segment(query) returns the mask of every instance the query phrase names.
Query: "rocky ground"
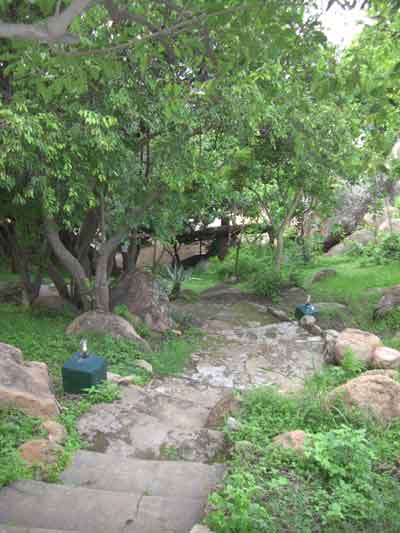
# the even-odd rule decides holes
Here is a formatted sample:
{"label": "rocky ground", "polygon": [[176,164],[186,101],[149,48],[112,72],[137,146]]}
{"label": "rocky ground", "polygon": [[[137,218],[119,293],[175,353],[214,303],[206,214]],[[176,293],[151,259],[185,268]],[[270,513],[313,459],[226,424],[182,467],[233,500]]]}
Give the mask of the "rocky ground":
{"label": "rocky ground", "polygon": [[[183,375],[155,379],[144,387],[124,386],[121,400],[113,403],[96,405],[80,419],[79,430],[88,443],[88,451],[81,451],[62,476],[64,485],[44,486],[38,482],[20,482],[2,491],[0,502],[0,523],[14,523],[26,527],[79,531],[87,533],[109,532],[150,533],[186,533],[202,517],[208,494],[222,477],[224,441],[220,425],[225,415],[235,403],[233,392],[261,385],[275,385],[284,391],[300,387],[305,378],[323,365],[322,338],[309,334],[293,322],[279,321],[267,312],[267,303],[229,286],[220,286],[204,293],[198,302],[178,304],[180,313],[194,316],[205,334],[201,347],[193,356]],[[305,295],[293,293],[285,302],[288,309]],[[79,513],[65,513],[69,506],[76,505],[79,499]],[[114,515],[116,520],[102,519],[109,512]],[[114,508],[123,509],[120,516],[115,516]]]}

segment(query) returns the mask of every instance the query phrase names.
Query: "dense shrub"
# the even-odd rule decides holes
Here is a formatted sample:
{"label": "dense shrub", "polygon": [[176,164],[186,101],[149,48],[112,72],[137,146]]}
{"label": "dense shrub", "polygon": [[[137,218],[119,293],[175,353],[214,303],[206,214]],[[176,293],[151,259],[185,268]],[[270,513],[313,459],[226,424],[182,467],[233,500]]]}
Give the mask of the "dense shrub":
{"label": "dense shrub", "polygon": [[364,246],[359,245],[355,245],[352,250],[352,255],[356,255],[360,256],[364,259],[363,264],[384,264],[395,261],[400,261],[400,234],[389,234],[379,238],[376,242],[372,242]]}
{"label": "dense shrub", "polygon": [[[226,433],[234,449],[224,488],[210,497],[211,512],[206,519],[208,524],[215,533],[253,533],[308,532],[334,533],[355,531],[372,533],[382,529],[392,532],[399,531],[400,509],[396,503],[400,497],[398,457],[400,453],[400,421],[386,425],[340,403],[331,410],[326,409],[326,392],[352,376],[358,370],[335,367],[313,377],[301,394],[288,396],[277,393],[272,388],[258,389],[245,394],[240,415],[240,431]],[[272,446],[272,439],[280,432],[302,429],[308,434],[304,454]]]}
{"label": "dense shrub", "polygon": [[263,296],[274,297],[285,287],[301,284],[302,280],[301,270],[304,263],[303,253],[299,245],[291,240],[287,240],[285,248],[285,253],[283,266],[279,274],[274,274],[273,269],[274,251],[272,247],[268,246],[251,245],[243,246],[240,252],[236,272],[236,250],[232,249],[223,262],[216,259],[212,260],[212,269],[217,275],[219,279],[224,280],[237,274],[240,280],[248,282],[251,288],[258,294]]}

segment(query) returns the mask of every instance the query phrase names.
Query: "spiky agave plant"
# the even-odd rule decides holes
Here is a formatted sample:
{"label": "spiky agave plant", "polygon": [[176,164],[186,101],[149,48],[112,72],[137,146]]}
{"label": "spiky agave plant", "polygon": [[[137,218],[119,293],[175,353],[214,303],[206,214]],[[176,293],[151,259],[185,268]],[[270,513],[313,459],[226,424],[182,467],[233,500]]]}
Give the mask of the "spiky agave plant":
{"label": "spiky agave plant", "polygon": [[172,283],[172,288],[169,296],[170,300],[174,300],[178,298],[181,290],[181,286],[183,282],[187,277],[186,273],[183,267],[176,264],[172,265],[174,266],[165,265],[165,269],[162,275]]}

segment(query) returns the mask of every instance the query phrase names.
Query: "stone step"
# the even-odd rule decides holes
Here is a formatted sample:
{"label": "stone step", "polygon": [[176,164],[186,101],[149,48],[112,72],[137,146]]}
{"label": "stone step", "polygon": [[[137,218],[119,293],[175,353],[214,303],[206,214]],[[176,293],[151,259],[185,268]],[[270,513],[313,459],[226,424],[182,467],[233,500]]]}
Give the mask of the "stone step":
{"label": "stone step", "polygon": [[0,533],[81,533],[77,531],[65,530],[60,530],[36,528],[24,527],[17,527],[9,525],[4,525],[0,524]]}
{"label": "stone step", "polygon": [[219,464],[213,465],[183,461],[157,461],[134,459],[124,459],[114,454],[106,454],[80,450],[76,455],[72,464],[68,466],[61,476],[62,481],[68,485],[120,492],[144,493],[148,495],[167,497],[172,495],[176,498],[207,499],[208,494],[214,490],[224,473],[224,466]]}
{"label": "stone step", "polygon": [[142,495],[138,493],[126,493],[49,484],[36,481],[20,481],[0,490],[0,522],[13,524],[27,528],[47,528],[84,533],[186,533],[202,518],[205,504],[204,500],[184,498],[171,498]]}
{"label": "stone step", "polygon": [[179,399],[155,390],[148,390],[137,387],[127,387],[123,392],[121,400],[107,404],[97,404],[81,417],[78,425],[81,436],[88,442],[90,451],[115,453],[123,457],[133,457],[154,460],[183,460],[199,462],[211,462],[223,446],[223,433],[204,428],[210,408],[185,399]]}

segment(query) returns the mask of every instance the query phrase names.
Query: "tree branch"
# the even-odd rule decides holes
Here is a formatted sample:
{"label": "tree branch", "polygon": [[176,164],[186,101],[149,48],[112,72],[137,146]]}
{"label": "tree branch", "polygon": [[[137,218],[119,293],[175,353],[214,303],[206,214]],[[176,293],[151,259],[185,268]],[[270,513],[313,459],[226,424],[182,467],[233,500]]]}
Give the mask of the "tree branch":
{"label": "tree branch", "polygon": [[75,18],[88,9],[94,0],[73,0],[71,4],[60,13],[54,15],[34,24],[16,23],[11,23],[0,20],[0,38],[11,38],[31,40],[52,43],[57,41],[72,44],[79,43],[79,37],[67,33],[68,28]]}

